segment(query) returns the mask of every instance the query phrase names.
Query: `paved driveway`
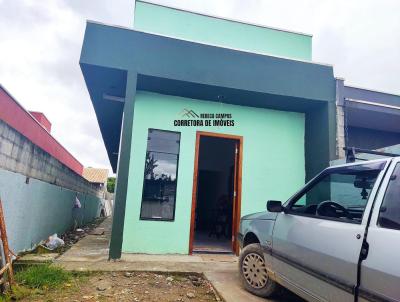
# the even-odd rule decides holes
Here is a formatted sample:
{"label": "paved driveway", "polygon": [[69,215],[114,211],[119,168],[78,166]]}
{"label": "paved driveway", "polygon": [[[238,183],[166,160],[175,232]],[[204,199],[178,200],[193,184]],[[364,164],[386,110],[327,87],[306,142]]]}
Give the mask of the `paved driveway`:
{"label": "paved driveway", "polygon": [[[57,259],[56,263],[69,270],[94,271],[139,271],[203,273],[210,281],[221,296],[227,302],[261,302],[272,301],[256,297],[247,292],[240,286],[237,269],[237,257],[232,255],[221,255],[199,254],[190,256],[188,255],[155,255],[133,254],[123,254],[121,260],[117,261],[108,261],[108,245],[111,231],[111,219],[107,218],[98,228],[104,228],[104,235],[88,235],[79,241],[64,254]],[[302,300],[289,292],[273,301],[302,301]]]}

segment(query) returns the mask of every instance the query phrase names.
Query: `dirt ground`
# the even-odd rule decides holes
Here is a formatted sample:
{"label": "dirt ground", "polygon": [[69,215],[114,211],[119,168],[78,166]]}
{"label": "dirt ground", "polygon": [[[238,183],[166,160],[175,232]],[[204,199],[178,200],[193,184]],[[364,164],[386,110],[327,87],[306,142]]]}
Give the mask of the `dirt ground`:
{"label": "dirt ground", "polygon": [[51,290],[33,295],[20,301],[64,301],[79,302],[111,301],[132,302],[146,301],[163,302],[182,302],[194,301],[198,302],[221,301],[216,293],[210,283],[199,275],[186,275],[143,273],[117,272],[109,272],[105,273],[95,273],[82,277],[77,277],[71,282],[64,285],[60,289]]}

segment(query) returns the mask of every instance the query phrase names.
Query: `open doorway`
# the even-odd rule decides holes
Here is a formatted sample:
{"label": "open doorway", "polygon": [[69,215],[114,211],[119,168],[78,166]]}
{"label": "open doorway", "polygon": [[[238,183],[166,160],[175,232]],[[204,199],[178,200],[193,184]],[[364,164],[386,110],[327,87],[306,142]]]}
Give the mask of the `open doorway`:
{"label": "open doorway", "polygon": [[237,252],[236,236],[238,224],[240,216],[239,179],[241,137],[231,136],[212,133],[198,132],[196,146],[196,157],[194,179],[191,232],[190,245],[190,252],[215,253],[228,253]]}

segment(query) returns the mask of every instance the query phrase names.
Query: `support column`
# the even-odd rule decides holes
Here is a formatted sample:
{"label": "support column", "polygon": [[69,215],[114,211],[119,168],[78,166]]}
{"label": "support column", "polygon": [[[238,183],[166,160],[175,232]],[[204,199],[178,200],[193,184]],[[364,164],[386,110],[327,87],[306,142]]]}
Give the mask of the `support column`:
{"label": "support column", "polygon": [[310,180],[323,170],[329,166],[331,160],[336,159],[336,111],[335,100],[333,97],[330,101],[321,103],[306,112],[305,121],[305,161],[306,181]]}
{"label": "support column", "polygon": [[344,80],[337,77],[336,82],[336,154],[339,159],[345,158],[345,152],[343,149],[346,145],[345,123],[344,100]]}
{"label": "support column", "polygon": [[136,92],[137,78],[137,73],[128,70],[127,74],[125,99],[122,122],[119,151],[118,157],[117,178],[116,183],[114,204],[112,230],[111,235],[109,255],[109,259],[117,259],[121,258],[125,212],[128,184],[130,160],[132,141],[132,134],[134,111],[134,101]]}

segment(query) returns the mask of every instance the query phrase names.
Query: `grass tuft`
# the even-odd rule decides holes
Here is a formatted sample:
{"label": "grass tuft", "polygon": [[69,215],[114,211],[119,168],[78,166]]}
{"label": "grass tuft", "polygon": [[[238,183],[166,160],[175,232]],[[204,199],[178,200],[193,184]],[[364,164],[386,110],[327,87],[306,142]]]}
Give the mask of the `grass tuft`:
{"label": "grass tuft", "polygon": [[22,300],[22,299],[30,296],[37,290],[28,289],[30,288],[25,287],[15,284],[14,286],[13,284],[12,290],[0,295],[0,302],[5,302]]}
{"label": "grass tuft", "polygon": [[24,286],[35,289],[41,289],[45,290],[60,287],[65,283],[70,281],[73,276],[71,272],[68,272],[59,267],[52,266],[48,264],[44,265],[36,265],[30,266],[16,273],[15,278],[18,283]]}

